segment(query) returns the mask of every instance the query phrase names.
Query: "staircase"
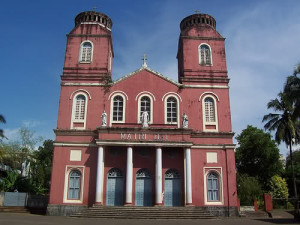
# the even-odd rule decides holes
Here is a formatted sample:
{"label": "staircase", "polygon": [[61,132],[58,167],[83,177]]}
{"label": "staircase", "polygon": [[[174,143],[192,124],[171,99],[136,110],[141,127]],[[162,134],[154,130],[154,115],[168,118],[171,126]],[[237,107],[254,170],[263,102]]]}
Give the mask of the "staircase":
{"label": "staircase", "polygon": [[11,213],[29,213],[29,210],[27,209],[23,206],[24,207],[16,206],[1,206],[0,208],[0,212]]}
{"label": "staircase", "polygon": [[199,207],[142,207],[124,206],[116,207],[118,206],[111,207],[113,206],[101,206],[95,205],[81,212],[71,215],[73,217],[98,218],[102,218],[109,219],[107,218],[118,219],[214,219],[215,217],[211,215],[206,211]]}

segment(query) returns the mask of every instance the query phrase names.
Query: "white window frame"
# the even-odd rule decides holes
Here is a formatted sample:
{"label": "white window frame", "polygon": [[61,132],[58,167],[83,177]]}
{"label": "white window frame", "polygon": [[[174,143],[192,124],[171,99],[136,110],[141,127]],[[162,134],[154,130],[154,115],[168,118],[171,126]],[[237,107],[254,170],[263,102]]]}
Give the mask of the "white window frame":
{"label": "white window frame", "polygon": [[[93,60],[93,55],[94,47],[93,42],[89,41],[90,40],[87,40],[83,41],[80,45],[79,59],[79,63],[91,63]],[[84,43],[90,43],[92,47],[91,52],[91,60],[89,61],[84,61],[82,60],[83,48]]]}
{"label": "white window frame", "polygon": [[149,124],[153,124],[153,103],[154,101],[151,95],[147,94],[141,94],[138,98],[138,109],[137,120],[140,125],[141,123],[140,117],[141,109],[141,101],[142,97],[146,96],[147,97],[150,99],[150,119]]}
{"label": "white window frame", "polygon": [[[164,118],[165,124],[177,124],[179,128],[180,126],[180,116],[179,101],[180,103],[178,96],[171,94],[167,95],[164,99],[164,116],[165,114]],[[168,98],[171,98],[169,97],[174,97],[176,99],[177,103],[177,121],[175,122],[168,122],[167,119],[167,102]]]}
{"label": "white window frame", "polygon": [[[223,175],[222,167],[205,167],[203,168],[204,188],[204,204],[207,205],[224,205],[223,185],[223,178],[222,173]],[[215,173],[218,175],[219,181],[219,201],[208,201],[208,199],[207,178],[208,174],[212,172]]]}
{"label": "white window frame", "polygon": [[[83,166],[81,166],[67,165],[65,169],[65,175],[64,190],[63,203],[81,203],[83,202],[84,186],[84,177],[85,167]],[[68,199],[69,185],[69,178],[71,171],[76,170],[80,171],[81,175],[80,193],[80,198],[78,199]]]}
{"label": "white window frame", "polygon": [[[210,45],[206,43],[201,43],[198,47],[199,63],[199,65],[204,66],[211,66],[213,65],[212,56],[212,51]],[[201,58],[202,60],[201,55],[201,48],[203,45],[207,46],[209,48],[210,54],[210,62],[209,64],[207,63],[202,64],[201,61],[202,61]]]}
{"label": "white window frame", "polygon": [[[117,92],[119,93],[116,93],[111,96],[110,117],[110,125],[111,127],[112,123],[125,123],[125,119],[126,103],[126,98],[124,94]],[[120,121],[114,121],[113,118],[113,112],[114,98],[117,96],[121,96],[123,99],[123,109],[122,120]]]}
{"label": "white window frame", "polygon": [[[204,96],[202,100],[202,107],[203,127],[203,131],[213,132],[217,132],[218,130],[218,115],[217,104],[217,100],[215,96],[210,94],[208,94]],[[215,113],[215,121],[213,122],[207,122],[205,116],[205,99],[207,98],[212,98],[213,100],[214,107]],[[215,129],[206,129],[206,125],[211,125],[215,126]]]}
{"label": "white window frame", "polygon": [[[87,113],[88,99],[89,99],[87,94],[83,92],[77,92],[73,97],[72,111],[71,120],[71,129],[86,129],[86,123]],[[75,119],[76,107],[76,99],[78,95],[83,95],[85,98],[85,106],[84,119]],[[82,123],[84,124],[83,127],[78,127],[74,126],[73,127],[74,123]]]}

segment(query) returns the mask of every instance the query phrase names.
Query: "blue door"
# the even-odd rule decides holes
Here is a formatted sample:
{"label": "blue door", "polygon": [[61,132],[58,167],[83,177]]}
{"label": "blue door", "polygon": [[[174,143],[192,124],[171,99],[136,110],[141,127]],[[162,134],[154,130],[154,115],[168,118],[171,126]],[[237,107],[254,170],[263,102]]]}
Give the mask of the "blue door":
{"label": "blue door", "polygon": [[165,173],[164,188],[164,202],[165,206],[181,206],[181,181],[180,176],[177,170],[171,169]]}
{"label": "blue door", "polygon": [[136,176],[135,191],[135,205],[138,206],[152,206],[152,179],[150,173],[147,169],[141,169],[137,172]]}
{"label": "blue door", "polygon": [[114,168],[110,170],[109,170],[107,178],[106,200],[106,205],[109,206],[122,206],[123,204],[123,177],[120,169]]}

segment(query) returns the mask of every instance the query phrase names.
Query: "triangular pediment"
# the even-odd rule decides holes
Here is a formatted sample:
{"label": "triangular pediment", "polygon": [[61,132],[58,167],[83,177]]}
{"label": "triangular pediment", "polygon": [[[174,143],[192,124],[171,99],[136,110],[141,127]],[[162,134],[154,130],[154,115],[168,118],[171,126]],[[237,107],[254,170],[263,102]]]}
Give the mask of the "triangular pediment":
{"label": "triangular pediment", "polygon": [[142,67],[129,74],[124,76],[117,80],[113,82],[113,85],[120,83],[126,80],[135,76],[144,71],[146,71],[153,75],[158,77],[172,84],[177,86],[181,86],[181,84],[165,76],[160,73],[153,70],[148,67]]}

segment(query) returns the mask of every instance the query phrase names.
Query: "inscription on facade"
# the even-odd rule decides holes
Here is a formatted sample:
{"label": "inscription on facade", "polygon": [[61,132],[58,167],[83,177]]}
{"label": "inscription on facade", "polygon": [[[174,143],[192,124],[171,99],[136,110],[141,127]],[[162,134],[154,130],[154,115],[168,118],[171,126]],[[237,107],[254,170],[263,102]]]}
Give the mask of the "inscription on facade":
{"label": "inscription on facade", "polygon": [[137,140],[160,141],[166,141],[168,140],[168,136],[165,134],[148,134],[148,135],[144,133],[121,133],[120,135],[120,139],[123,140]]}

